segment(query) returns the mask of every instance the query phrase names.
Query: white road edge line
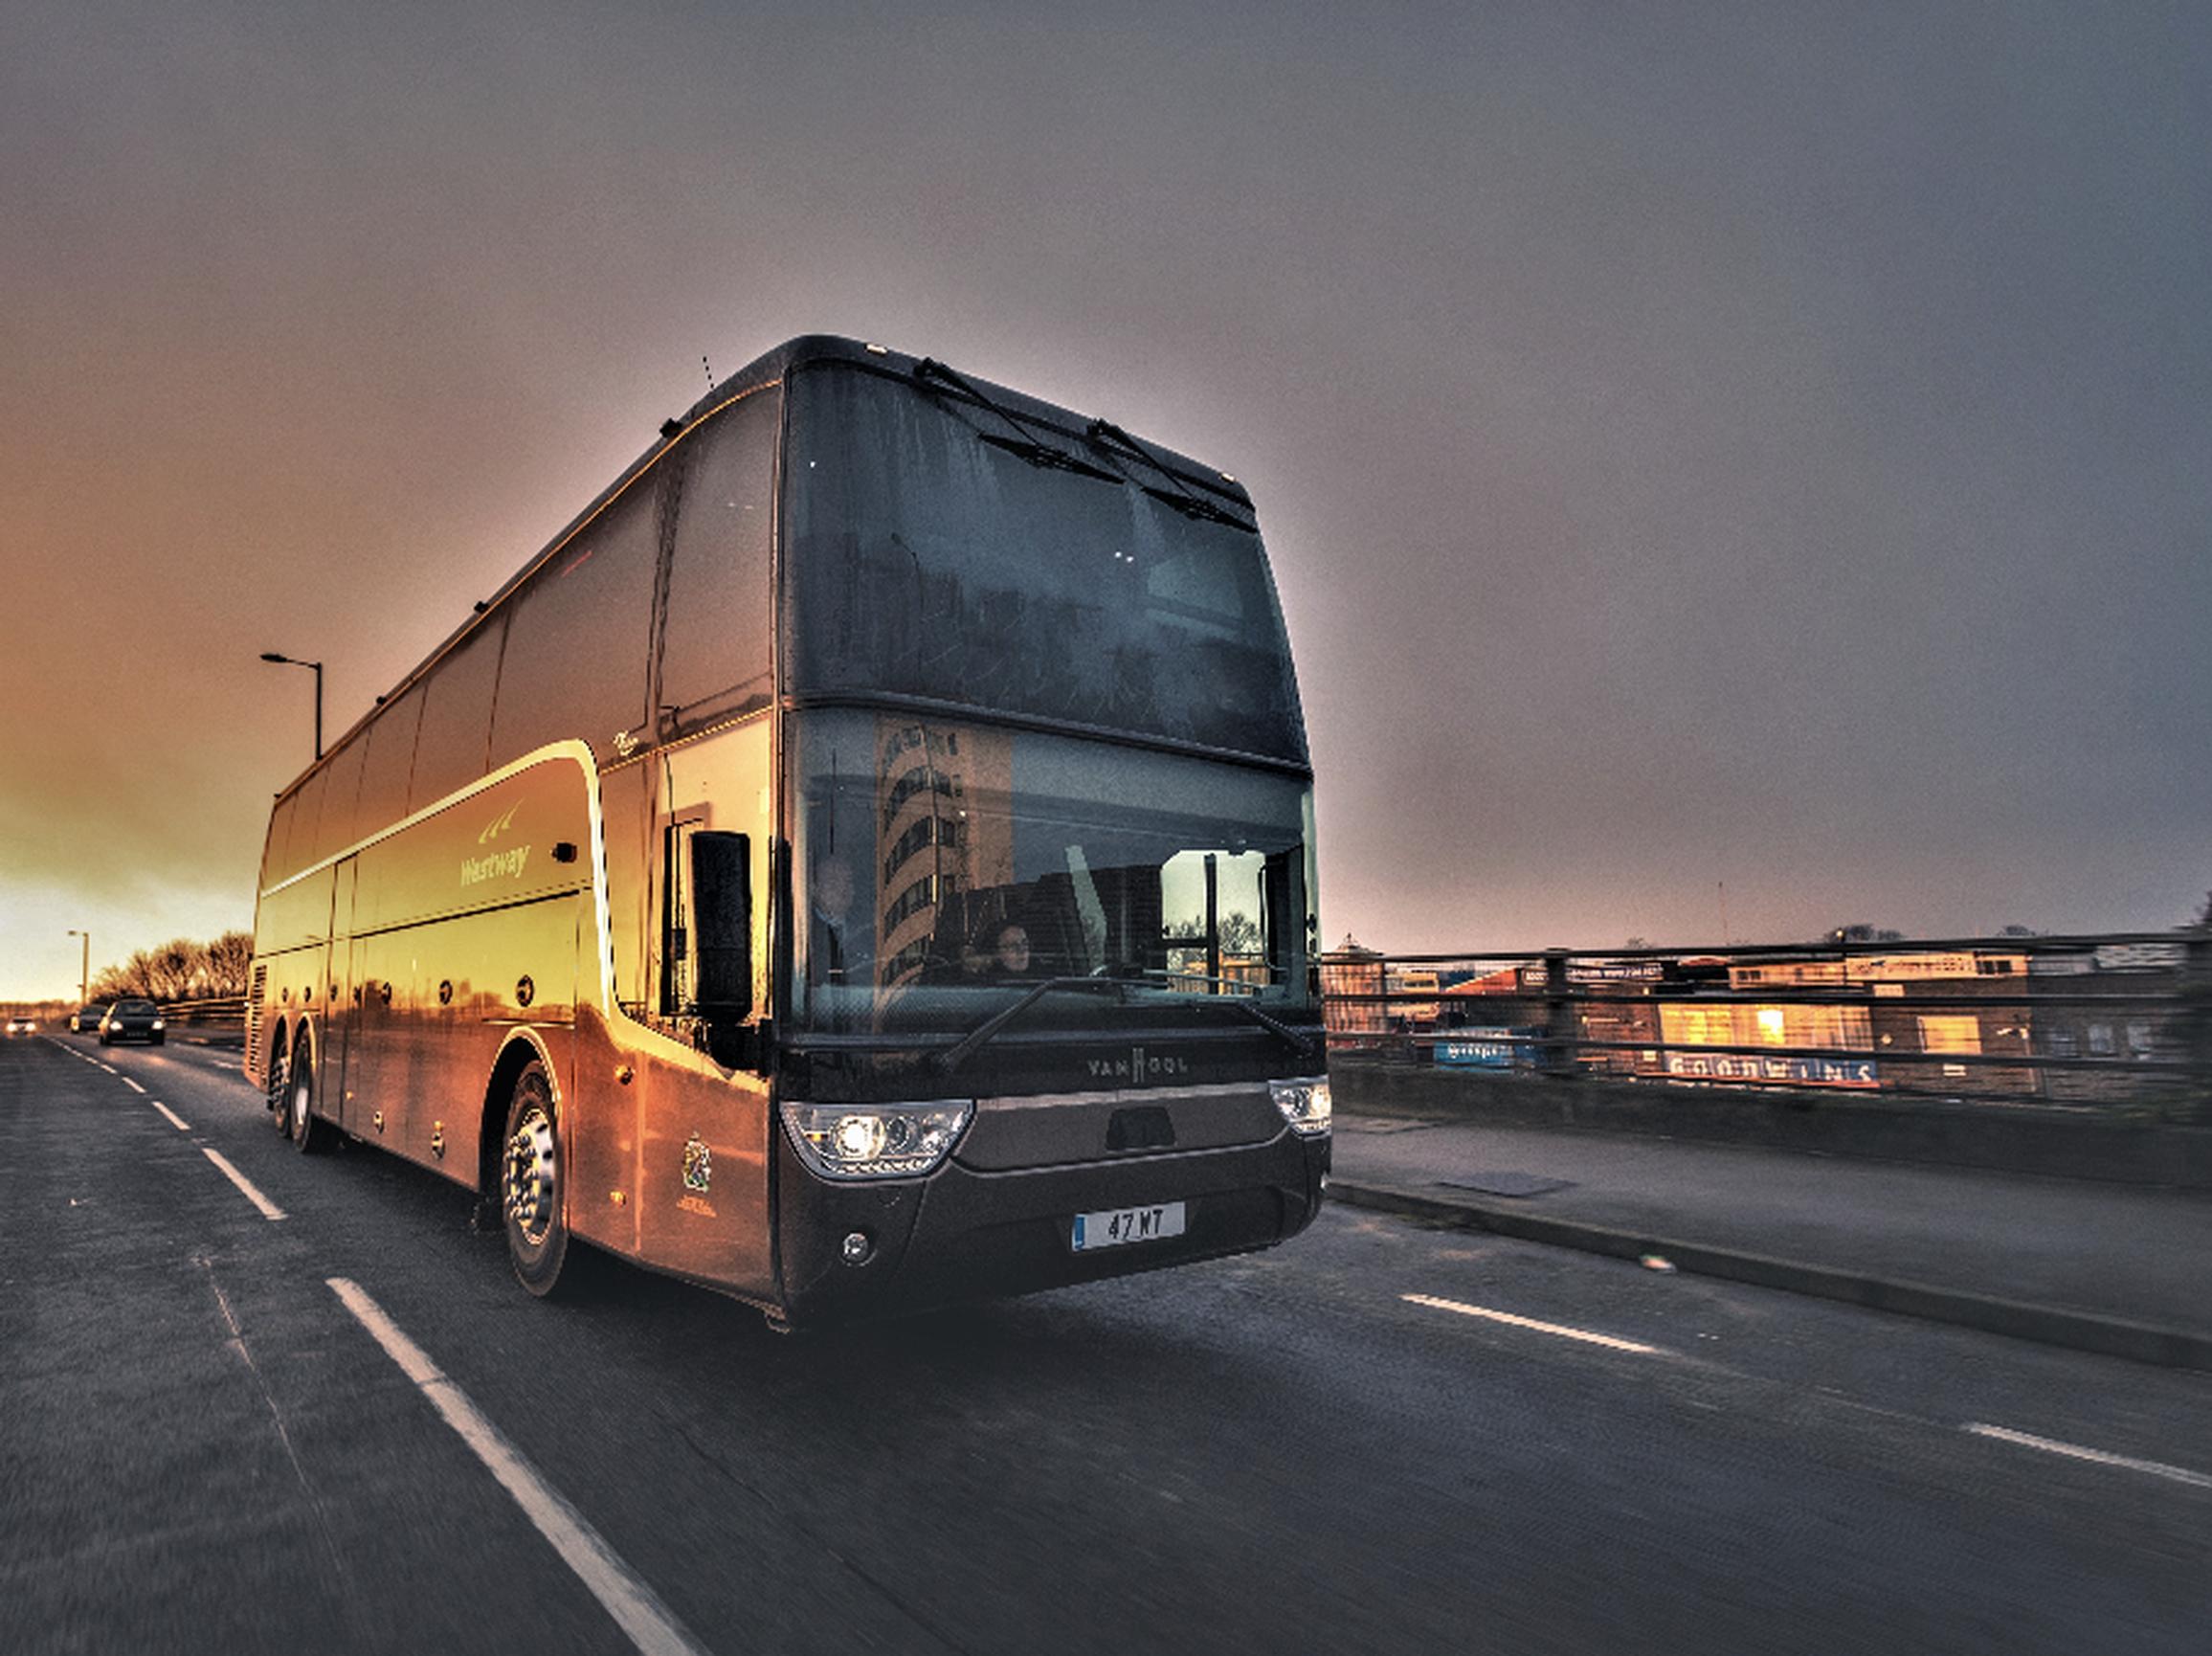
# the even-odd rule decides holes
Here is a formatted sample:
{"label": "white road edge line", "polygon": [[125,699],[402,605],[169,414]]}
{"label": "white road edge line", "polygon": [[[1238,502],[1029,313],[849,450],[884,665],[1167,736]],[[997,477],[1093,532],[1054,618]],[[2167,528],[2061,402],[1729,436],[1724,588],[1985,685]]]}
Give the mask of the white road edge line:
{"label": "white road edge line", "polygon": [[126,1077],[122,1077],[123,1085],[142,1095],[145,1093],[146,1089],[133,1079]]}
{"label": "white road edge line", "polygon": [[330,1278],[325,1283],[514,1499],[527,1517],[645,1656],[704,1656],[704,1648],[567,1499],[548,1484],[467,1397],[357,1284],[347,1279]]}
{"label": "white road edge line", "polygon": [[283,1220],[286,1217],[284,1211],[275,1205],[233,1164],[219,1152],[209,1147],[201,1146],[202,1152],[240,1191],[260,1211],[264,1218],[272,1221]]}
{"label": "white road edge line", "polygon": [[1422,1294],[1407,1293],[1399,1296],[1405,1302],[1612,1349],[1642,1354],[1664,1354],[1664,1348],[1524,1317],[1515,1314]]}
{"label": "white road edge line", "polygon": [[190,1125],[177,1115],[159,1100],[148,1100],[153,1108],[181,1131],[190,1131]]}
{"label": "white road edge line", "polygon": [[2171,1480],[2194,1487],[2212,1488],[2212,1475],[2156,1462],[2128,1457],[2044,1438],[1988,1423],[1971,1422],[1961,1428],[1970,1434],[2009,1443],[2073,1459],[2110,1466]]}

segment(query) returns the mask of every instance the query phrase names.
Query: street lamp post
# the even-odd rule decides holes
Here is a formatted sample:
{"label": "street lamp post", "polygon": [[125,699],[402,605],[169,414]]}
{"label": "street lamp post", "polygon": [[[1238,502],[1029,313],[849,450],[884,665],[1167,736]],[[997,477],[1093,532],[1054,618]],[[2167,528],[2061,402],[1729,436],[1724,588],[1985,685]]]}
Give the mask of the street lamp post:
{"label": "street lamp post", "polygon": [[318,761],[323,755],[323,662],[298,660],[277,652],[264,652],[259,656],[262,661],[277,664],[291,664],[311,668],[315,675],[315,757]]}
{"label": "street lamp post", "polygon": [[79,1006],[88,1003],[89,965],[89,932],[70,929],[66,934],[82,938],[82,957],[80,973],[80,990]]}

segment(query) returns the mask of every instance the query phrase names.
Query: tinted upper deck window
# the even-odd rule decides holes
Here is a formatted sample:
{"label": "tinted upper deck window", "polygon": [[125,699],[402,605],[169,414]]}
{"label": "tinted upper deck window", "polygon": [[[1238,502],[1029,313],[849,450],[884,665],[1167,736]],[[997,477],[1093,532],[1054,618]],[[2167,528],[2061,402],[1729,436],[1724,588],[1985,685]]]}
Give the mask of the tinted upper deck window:
{"label": "tinted upper deck window", "polygon": [[1115,459],[1071,432],[1038,428],[1047,445],[1110,476],[1038,466],[995,440],[1015,435],[1006,422],[971,402],[844,365],[821,364],[793,377],[786,472],[785,633],[789,686],[795,691],[886,691],[1305,762],[1307,753],[1284,628],[1260,538],[1248,529],[1189,517],[1159,497],[1179,487],[1135,459]]}
{"label": "tinted upper deck window", "polygon": [[660,735],[679,736],[767,705],[771,691],[772,495],[779,392],[772,388],[750,394],[686,437],[680,452],[679,509],[672,542],[660,672]]}
{"label": "tinted upper deck window", "polygon": [[410,790],[410,810],[418,810],[484,774],[488,733],[507,616],[503,613],[490,617],[436,666],[426,680],[426,700],[417,740]]}

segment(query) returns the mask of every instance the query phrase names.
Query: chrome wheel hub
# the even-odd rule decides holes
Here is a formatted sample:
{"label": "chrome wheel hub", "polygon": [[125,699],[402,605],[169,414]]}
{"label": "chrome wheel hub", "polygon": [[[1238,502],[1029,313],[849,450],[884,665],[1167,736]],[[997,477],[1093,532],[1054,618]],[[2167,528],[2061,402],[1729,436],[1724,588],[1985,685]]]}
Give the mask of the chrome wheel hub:
{"label": "chrome wheel hub", "polygon": [[505,1216],[525,1242],[534,1247],[544,1242],[553,1220],[557,1197],[553,1124],[541,1108],[533,1105],[526,1109],[506,1142],[503,1165],[503,1192]]}

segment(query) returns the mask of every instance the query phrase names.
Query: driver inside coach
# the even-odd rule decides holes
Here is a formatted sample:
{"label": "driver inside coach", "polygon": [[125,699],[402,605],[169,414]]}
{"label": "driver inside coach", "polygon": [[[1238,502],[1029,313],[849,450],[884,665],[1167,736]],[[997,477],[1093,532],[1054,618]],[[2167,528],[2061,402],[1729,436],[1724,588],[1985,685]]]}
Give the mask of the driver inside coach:
{"label": "driver inside coach", "polygon": [[986,925],[963,953],[963,971],[968,976],[988,981],[1017,981],[1032,977],[1033,952],[1028,929],[1018,920],[1007,919]]}

